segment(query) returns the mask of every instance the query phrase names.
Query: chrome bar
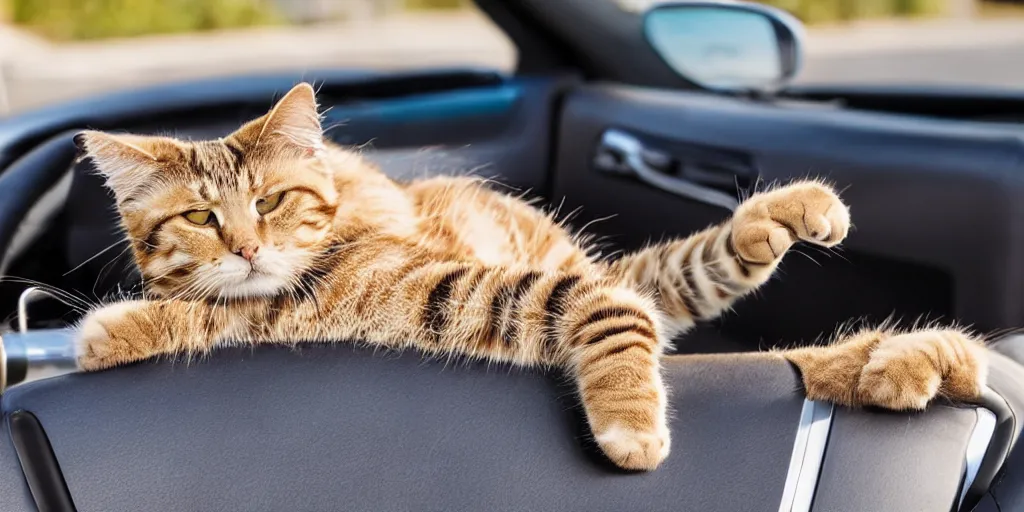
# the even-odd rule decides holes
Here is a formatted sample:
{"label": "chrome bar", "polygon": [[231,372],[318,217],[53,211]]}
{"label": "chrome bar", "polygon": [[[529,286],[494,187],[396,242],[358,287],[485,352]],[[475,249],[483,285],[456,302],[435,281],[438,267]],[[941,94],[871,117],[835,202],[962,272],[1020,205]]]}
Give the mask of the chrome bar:
{"label": "chrome bar", "polygon": [[45,329],[26,332],[11,332],[0,335],[0,393],[14,384],[77,371],[74,341],[74,331],[67,329]]}
{"label": "chrome bar", "polygon": [[965,455],[965,463],[964,478],[957,508],[959,510],[979,471],[994,435],[997,422],[996,413],[979,406],[976,410],[977,421],[969,439]]}
{"label": "chrome bar", "polygon": [[810,512],[833,420],[834,406],[828,403],[804,399],[802,409],[781,502],[779,508],[779,512]]}
{"label": "chrome bar", "polygon": [[20,295],[18,301],[17,319],[19,332],[24,333],[28,332],[28,305],[36,300],[43,298],[56,298],[49,292],[39,287],[28,287]]}

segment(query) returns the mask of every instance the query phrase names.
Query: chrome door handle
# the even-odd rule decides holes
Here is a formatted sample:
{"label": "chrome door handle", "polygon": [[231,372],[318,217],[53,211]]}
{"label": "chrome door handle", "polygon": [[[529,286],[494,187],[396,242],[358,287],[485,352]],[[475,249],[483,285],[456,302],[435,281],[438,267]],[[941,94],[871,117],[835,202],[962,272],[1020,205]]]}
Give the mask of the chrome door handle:
{"label": "chrome door handle", "polygon": [[627,174],[633,174],[641,180],[660,189],[685,198],[734,211],[739,203],[737,198],[718,190],[713,189],[679,178],[667,175],[653,168],[646,163],[643,156],[646,149],[641,141],[632,135],[616,129],[609,129],[602,135],[600,151],[602,154],[611,152],[624,164],[606,170]]}

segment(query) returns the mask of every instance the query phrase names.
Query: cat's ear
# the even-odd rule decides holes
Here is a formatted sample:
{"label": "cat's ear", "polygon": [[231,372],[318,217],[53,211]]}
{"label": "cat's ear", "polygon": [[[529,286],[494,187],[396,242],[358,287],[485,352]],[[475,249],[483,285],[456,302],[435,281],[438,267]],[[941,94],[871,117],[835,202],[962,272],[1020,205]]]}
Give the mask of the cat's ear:
{"label": "cat's ear", "polygon": [[113,190],[119,203],[132,196],[142,187],[167,163],[180,158],[182,154],[180,144],[172,138],[121,134],[112,134],[96,131],[82,131],[75,136],[74,140],[84,158],[91,158],[98,172],[105,178],[107,186]]}
{"label": "cat's ear", "polygon": [[300,154],[310,156],[322,150],[324,146],[322,129],[313,87],[307,83],[300,83],[294,87],[273,107],[269,113],[245,125],[230,136],[250,150],[260,147],[284,148],[297,150]]}

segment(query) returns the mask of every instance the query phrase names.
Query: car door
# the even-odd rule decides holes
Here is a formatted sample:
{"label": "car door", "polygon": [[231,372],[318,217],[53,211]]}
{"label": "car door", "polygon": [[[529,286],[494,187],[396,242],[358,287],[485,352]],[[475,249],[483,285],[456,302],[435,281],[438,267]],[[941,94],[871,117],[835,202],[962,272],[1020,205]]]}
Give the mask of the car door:
{"label": "car door", "polygon": [[[933,321],[959,321],[987,333],[1024,325],[1021,218],[1020,196],[1024,187],[1022,129],[1013,116],[1024,109],[1024,95],[960,90],[859,88],[794,88],[765,98],[699,90],[683,76],[665,77],[666,65],[645,40],[642,15],[602,1],[602,7],[566,13],[580,2],[560,2],[558,8],[530,0],[514,3],[564,37],[552,44],[601,61],[583,71],[608,81],[584,85],[566,94],[559,120],[550,197],[557,202],[565,198],[564,211],[580,210],[575,222],[604,237],[609,250],[632,250],[654,240],[685,235],[727,218],[736,198],[796,179],[822,179],[834,185],[851,208],[854,229],[841,250],[831,252],[803,246],[786,258],[776,278],[716,323],[678,343],[681,351],[728,351],[824,340],[838,328],[861,321],[875,323],[890,319],[906,324]],[[601,44],[593,33],[567,29],[570,18],[573,24],[604,28]],[[610,58],[601,59],[601,48],[613,48]]]}
{"label": "car door", "polygon": [[[766,104],[697,94],[597,84],[575,90],[566,101],[560,126],[553,195],[567,198],[568,206],[587,212],[578,222],[607,218],[590,226],[626,250],[663,237],[680,236],[728,218],[728,208],[671,191],[672,184],[685,183],[710,192],[734,193],[736,182],[749,184],[749,191],[794,179],[821,178],[833,183],[851,207],[855,228],[842,251],[831,253],[804,246],[785,260],[778,277],[721,321],[721,333],[745,343],[782,343],[811,340],[851,319],[959,320],[987,331],[1021,324],[1021,285],[1018,193],[1024,186],[1021,164],[1022,151],[1017,130],[955,121],[926,120],[897,115]],[[667,161],[659,175],[661,187],[645,178],[622,177],[603,161],[609,133],[633,137],[645,151]]]}

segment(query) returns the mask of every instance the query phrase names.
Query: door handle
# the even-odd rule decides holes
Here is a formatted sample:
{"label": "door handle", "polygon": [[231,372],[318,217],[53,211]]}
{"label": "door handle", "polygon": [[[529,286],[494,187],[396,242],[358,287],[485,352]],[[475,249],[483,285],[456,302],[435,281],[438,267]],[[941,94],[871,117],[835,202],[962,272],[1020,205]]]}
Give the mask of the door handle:
{"label": "door handle", "polygon": [[723,192],[689,181],[668,175],[651,166],[648,162],[651,158],[652,152],[647,149],[639,139],[621,130],[610,129],[603,134],[597,161],[598,167],[603,170],[628,175],[632,175],[649,184],[667,192],[689,199],[734,211],[739,203],[737,198]]}

